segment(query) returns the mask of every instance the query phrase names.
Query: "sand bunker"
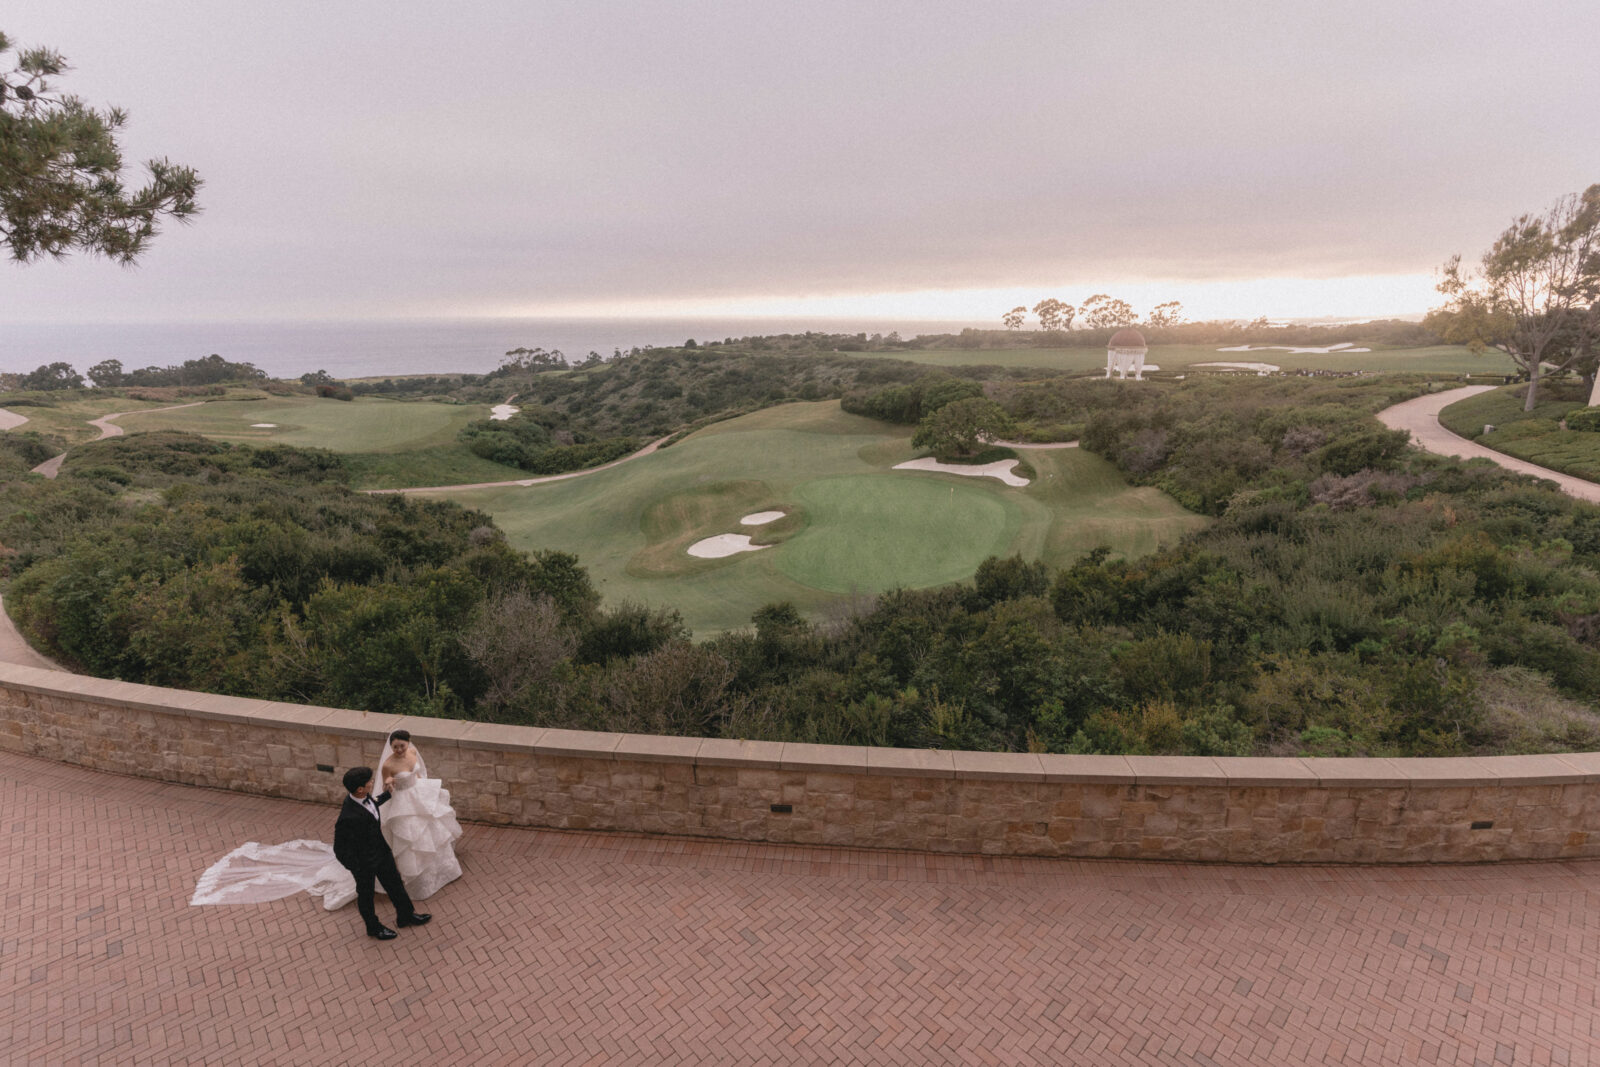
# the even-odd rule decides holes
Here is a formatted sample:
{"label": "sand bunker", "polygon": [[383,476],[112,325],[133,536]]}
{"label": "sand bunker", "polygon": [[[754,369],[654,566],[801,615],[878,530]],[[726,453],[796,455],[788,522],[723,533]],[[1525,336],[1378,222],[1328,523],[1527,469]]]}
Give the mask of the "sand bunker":
{"label": "sand bunker", "polygon": [[1371,352],[1370,348],[1353,346],[1349,342],[1320,347],[1313,346],[1301,347],[1282,345],[1247,345],[1219,348],[1218,352],[1242,352],[1272,350],[1280,350],[1295,354],[1318,354]]}
{"label": "sand bunker", "polygon": [[490,416],[490,420],[495,421],[502,421],[507,420],[520,411],[519,407],[509,404],[500,404],[492,407]]}
{"label": "sand bunker", "polygon": [[786,513],[779,510],[772,510],[755,513],[743,517],[740,521],[742,525],[760,525],[769,523],[783,517]]}
{"label": "sand bunker", "polygon": [[251,428],[276,428],[277,424],[267,423],[257,423],[255,424],[251,424]]}
{"label": "sand bunker", "polygon": [[1258,362],[1241,362],[1219,361],[1192,364],[1193,367],[1236,369],[1253,371],[1260,375],[1264,375],[1276,372],[1281,369],[1278,365]]}
{"label": "sand bunker", "polygon": [[748,535],[724,534],[698,541],[687,549],[688,554],[700,558],[720,558],[743,552],[754,551],[771,546],[759,546],[751,544],[751,539]]}
{"label": "sand bunker", "polygon": [[28,417],[8,410],[0,409],[0,430],[9,430],[22,425],[29,421]]}
{"label": "sand bunker", "polygon": [[1015,459],[1007,459],[981,465],[959,465],[942,463],[930,457],[926,457],[894,465],[894,469],[945,472],[964,476],[995,477],[1010,486],[1020,487],[1029,485],[1029,481],[1010,472],[1020,462]]}

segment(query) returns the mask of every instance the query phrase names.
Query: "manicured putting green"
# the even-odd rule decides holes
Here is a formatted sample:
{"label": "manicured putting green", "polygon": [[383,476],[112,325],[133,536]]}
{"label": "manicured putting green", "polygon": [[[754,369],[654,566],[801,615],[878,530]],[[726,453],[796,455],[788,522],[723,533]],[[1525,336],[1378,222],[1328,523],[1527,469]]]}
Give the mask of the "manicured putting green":
{"label": "manicured putting green", "polygon": [[1021,520],[1017,505],[995,491],[976,485],[951,484],[897,472],[821,479],[799,485],[793,494],[806,511],[809,522],[804,530],[774,550],[773,564],[780,572],[802,584],[830,592],[878,592],[897,587],[918,587],[957,581],[972,575],[985,557],[1004,552]]}
{"label": "manicured putting green", "polygon": [[451,444],[464,424],[487,416],[486,405],[457,405],[432,402],[401,402],[378,398],[362,398],[352,401],[305,397],[276,397],[262,400],[212,402],[174,410],[131,414],[117,421],[126,431],[181,430],[226,440],[325,448],[337,452],[390,452]]}
{"label": "manicured putting green", "polygon": [[[969,578],[985,556],[1017,553],[1058,567],[1103,544],[1119,555],[1143,555],[1206,523],[1155,489],[1129,487],[1112,465],[1078,449],[1027,452],[1040,477],[1027,488],[1011,488],[991,479],[890,469],[913,456],[909,430],[841,412],[837,401],[783,405],[710,427],[665,450],[591,475],[537,486],[449,492],[440,495],[491,513],[516,548],[564,550],[578,555],[608,603],[626,600],[678,609],[691,629],[703,635],[748,625],[752,613],[764,604],[786,599],[815,618],[848,607],[853,599],[897,586],[919,588]],[[703,537],[746,533],[771,547],[714,560],[688,556],[687,547]],[[771,509],[786,511],[785,518],[760,527],[740,527],[740,516]]]}

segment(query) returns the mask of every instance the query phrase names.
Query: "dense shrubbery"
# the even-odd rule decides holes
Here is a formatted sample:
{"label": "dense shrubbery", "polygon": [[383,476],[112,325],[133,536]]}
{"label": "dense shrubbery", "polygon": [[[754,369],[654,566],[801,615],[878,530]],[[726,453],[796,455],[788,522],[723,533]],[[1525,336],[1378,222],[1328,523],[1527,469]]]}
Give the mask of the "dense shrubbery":
{"label": "dense shrubbery", "polygon": [[555,474],[601,465],[623,457],[638,448],[638,442],[633,437],[617,437],[600,440],[587,440],[564,429],[553,429],[548,423],[559,425],[565,420],[538,409],[521,411],[506,420],[478,420],[463,428],[459,437],[475,455],[488,460],[543,475]]}
{"label": "dense shrubbery", "polygon": [[[103,674],[260,696],[548,725],[822,742],[1083,752],[1429,754],[1591,748],[1600,742],[1600,510],[1493,468],[1414,453],[1370,415],[1419,388],[1392,380],[1204,379],[1168,384],[1058,379],[1040,383],[990,381],[987,393],[1027,426],[1081,424],[1083,445],[1217,520],[1205,532],[1134,562],[1098,550],[1059,572],[1019,559],[989,559],[969,584],[886,594],[846,619],[819,626],[783,603],[760,609],[750,630],[693,643],[674,612],[623,603],[603,611],[578,560],[558,553],[526,555],[509,549],[487,516],[450,505],[349,493],[337,456],[300,450],[229,447],[174,433],[121,438],[78,449],[58,484],[16,478],[50,443],[8,439],[0,529],[15,616],[51,654]],[[556,389],[510,422],[477,424],[473,446],[525,449],[527,456],[586,446],[576,432],[623,416],[583,408],[582,371],[539,374]],[[752,381],[716,383],[747,364],[743,360],[703,363],[704,380],[669,373],[652,386],[655,402],[675,405],[685,384],[749,399]],[[929,384],[925,370],[875,362],[840,377],[867,397]],[[595,395],[631,406],[650,382],[628,367],[604,367],[628,376]]]}
{"label": "dense shrubbery", "polygon": [[779,339],[754,339],[690,348],[641,351],[612,362],[591,362],[572,370],[556,372],[506,368],[459,387],[453,395],[466,401],[499,403],[514,392],[517,404],[550,430],[569,432],[575,439],[598,440],[621,437],[654,438],[711,417],[741,414],[780,402],[835,399],[854,392],[937,377],[955,390],[948,400],[982,393],[981,378],[996,373],[1003,379],[1043,376],[1041,370],[999,371],[993,368],[954,368],[951,373],[931,376],[925,366],[886,359],[865,360],[837,353],[802,355],[780,354],[756,343],[783,344]]}
{"label": "dense shrubbery", "polygon": [[465,710],[488,683],[459,640],[488,599],[516,591],[549,599],[563,619],[587,620],[597,599],[575,559],[555,553],[530,556],[508,549],[487,516],[448,504],[352,493],[337,484],[337,457],[298,449],[232,447],[181,434],[149,434],[105,441],[75,451],[59,482],[10,486],[0,536],[12,548],[9,604],[18,623],[56,657],[96,674],[231,693],[427,713]]}
{"label": "dense shrubbery", "polygon": [[842,406],[845,411],[894,423],[915,424],[955,401],[983,397],[984,389],[980,382],[969,379],[959,379],[937,372],[928,372],[913,381],[875,389],[860,390],[848,393],[842,398]]}

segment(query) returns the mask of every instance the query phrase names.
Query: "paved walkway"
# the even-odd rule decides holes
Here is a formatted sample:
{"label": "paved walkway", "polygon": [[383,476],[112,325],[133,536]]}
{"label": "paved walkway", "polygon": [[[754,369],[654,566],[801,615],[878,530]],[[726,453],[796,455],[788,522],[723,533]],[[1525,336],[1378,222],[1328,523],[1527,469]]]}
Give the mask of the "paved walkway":
{"label": "paved walkway", "polygon": [[1435,453],[1463,458],[1486,458],[1513,472],[1531,475],[1556,482],[1563,491],[1579,499],[1600,503],[1600,484],[1557,472],[1494,450],[1451,432],[1439,423],[1438,417],[1443,408],[1460,400],[1498,388],[1494,386],[1469,386],[1423,396],[1380,411],[1377,417],[1390,429],[1407,429],[1418,446]]}
{"label": "paved walkway", "polygon": [[48,670],[65,670],[65,668],[34,650],[20,632],[4,607],[3,600],[0,600],[0,662],[8,663]]}
{"label": "paved walkway", "polygon": [[468,826],[461,847],[465,874],[426,904],[436,920],[385,945],[365,939],[353,908],[327,914],[303,896],[262,906],[191,908],[185,903],[199,871],[245,839],[328,838],[335,808],[143,781],[0,752],[0,1061],[28,1063],[1073,1064],[1403,1063],[1578,1064],[1600,1059],[1600,863],[1439,868],[1265,868],[948,857]]}

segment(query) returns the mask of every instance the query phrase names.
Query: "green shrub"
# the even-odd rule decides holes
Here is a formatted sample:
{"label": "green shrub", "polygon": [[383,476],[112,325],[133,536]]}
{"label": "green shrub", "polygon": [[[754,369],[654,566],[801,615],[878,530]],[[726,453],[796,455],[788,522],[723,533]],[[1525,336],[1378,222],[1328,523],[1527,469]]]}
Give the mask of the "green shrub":
{"label": "green shrub", "polygon": [[1600,407],[1587,407],[1571,412],[1567,415],[1565,420],[1567,429],[1582,432],[1600,432]]}

